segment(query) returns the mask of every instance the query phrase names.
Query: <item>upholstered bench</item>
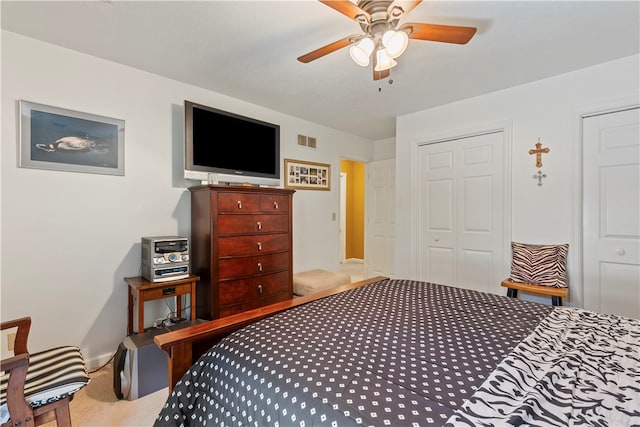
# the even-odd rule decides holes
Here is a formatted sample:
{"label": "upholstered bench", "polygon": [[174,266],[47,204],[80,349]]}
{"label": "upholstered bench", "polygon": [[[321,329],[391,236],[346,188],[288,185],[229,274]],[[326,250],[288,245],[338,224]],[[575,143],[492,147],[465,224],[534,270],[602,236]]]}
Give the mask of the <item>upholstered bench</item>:
{"label": "upholstered bench", "polygon": [[507,297],[517,298],[519,290],[526,292],[552,297],[552,306],[562,306],[562,298],[566,297],[568,293],[567,259],[569,244],[533,244],[521,243],[511,241],[512,252],[511,271],[511,276],[501,282],[501,286],[507,288]]}
{"label": "upholstered bench", "polygon": [[302,296],[328,289],[351,283],[351,279],[350,275],[342,273],[328,271],[320,269],[315,269],[307,271],[293,274],[293,292],[295,295]]}

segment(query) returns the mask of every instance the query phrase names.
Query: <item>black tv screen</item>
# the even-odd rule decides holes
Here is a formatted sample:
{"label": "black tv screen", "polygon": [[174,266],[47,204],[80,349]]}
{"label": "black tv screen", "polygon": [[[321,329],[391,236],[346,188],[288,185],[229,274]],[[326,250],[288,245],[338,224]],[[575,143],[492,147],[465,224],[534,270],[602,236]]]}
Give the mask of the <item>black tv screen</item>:
{"label": "black tv screen", "polygon": [[[220,180],[262,183],[269,185],[278,185],[280,177],[280,126],[185,100],[185,170],[210,174],[218,174]],[[266,178],[262,180],[254,178]]]}

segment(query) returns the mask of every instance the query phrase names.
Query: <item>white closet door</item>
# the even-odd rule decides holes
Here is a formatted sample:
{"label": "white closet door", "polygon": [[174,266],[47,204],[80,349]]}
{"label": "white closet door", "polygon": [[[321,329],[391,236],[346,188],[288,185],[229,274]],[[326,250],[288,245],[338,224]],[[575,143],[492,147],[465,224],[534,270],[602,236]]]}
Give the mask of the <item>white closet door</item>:
{"label": "white closet door", "polygon": [[640,110],[636,108],[629,110],[583,118],[583,254],[584,306],[589,309],[631,317],[640,318]]}
{"label": "white closet door", "polygon": [[504,167],[504,132],[496,132],[425,145],[419,147],[419,198],[418,275],[421,280],[493,293],[500,293],[500,283],[504,278],[504,234],[503,225],[505,212]]}

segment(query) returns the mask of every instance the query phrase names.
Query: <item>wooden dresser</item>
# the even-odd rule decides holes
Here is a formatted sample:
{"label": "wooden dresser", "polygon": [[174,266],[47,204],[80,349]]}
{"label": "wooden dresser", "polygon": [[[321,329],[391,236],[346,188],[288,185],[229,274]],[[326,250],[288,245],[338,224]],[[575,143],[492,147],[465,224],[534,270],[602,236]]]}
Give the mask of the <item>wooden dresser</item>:
{"label": "wooden dresser", "polygon": [[202,185],[188,189],[191,193],[191,272],[201,277],[197,289],[197,317],[203,319],[215,319],[292,298],[292,201],[294,190],[271,188],[232,186]]}

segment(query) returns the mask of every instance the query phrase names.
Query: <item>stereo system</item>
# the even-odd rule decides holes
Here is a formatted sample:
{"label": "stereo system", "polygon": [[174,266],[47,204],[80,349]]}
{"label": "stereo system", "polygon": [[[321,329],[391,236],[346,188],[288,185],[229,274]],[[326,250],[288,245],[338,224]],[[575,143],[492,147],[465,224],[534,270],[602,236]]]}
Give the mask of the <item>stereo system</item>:
{"label": "stereo system", "polygon": [[189,263],[189,243],[187,238],[175,236],[159,236],[155,237],[141,237],[142,259],[142,265],[141,272],[142,276],[150,282],[160,282],[180,279],[188,277],[190,272]]}

